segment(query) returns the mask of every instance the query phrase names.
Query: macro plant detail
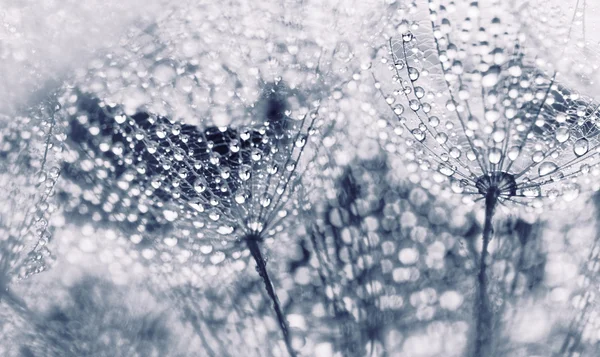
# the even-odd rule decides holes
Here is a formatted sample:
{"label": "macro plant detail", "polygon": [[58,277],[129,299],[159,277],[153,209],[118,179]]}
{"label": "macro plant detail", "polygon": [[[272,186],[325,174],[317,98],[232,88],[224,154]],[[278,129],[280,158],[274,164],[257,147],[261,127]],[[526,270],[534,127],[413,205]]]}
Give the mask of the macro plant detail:
{"label": "macro plant detail", "polygon": [[435,171],[434,181],[448,181],[448,188],[470,201],[484,201],[485,215],[478,278],[478,295],[473,356],[490,355],[493,310],[488,295],[488,247],[493,236],[492,220],[499,206],[523,206],[538,210],[547,205],[564,206],[578,197],[582,190],[597,189],[596,177],[600,172],[600,148],[597,105],[559,84],[560,74],[552,69],[539,68],[526,55],[517,32],[509,25],[504,25],[501,18],[480,12],[478,3],[464,4],[465,11],[458,11],[453,3],[429,1],[429,14],[433,45],[420,46],[421,24],[413,24],[420,34],[412,33],[408,22],[398,25],[402,35],[389,40],[389,66],[395,88],[391,94],[385,93],[380,82],[375,84],[399,123],[394,123],[396,133],[405,137],[406,157],[425,171]]}
{"label": "macro plant detail", "polygon": [[0,243],[0,301],[7,303],[18,314],[28,314],[28,309],[23,300],[12,292],[11,285],[19,281],[46,270],[52,265],[53,257],[48,245],[52,238],[52,228],[49,223],[51,216],[58,210],[54,197],[56,184],[61,172],[58,164],[63,149],[64,129],[55,119],[54,114],[58,107],[50,105],[32,109],[26,115],[3,122],[0,156],[0,175],[3,205],[0,211],[0,217],[2,236]]}
{"label": "macro plant detail", "polygon": [[0,355],[10,357],[80,356],[220,356],[413,357],[596,356],[598,349],[597,291],[600,169],[600,136],[597,73],[599,5],[586,0],[509,1],[491,0],[235,1],[93,0],[82,2],[25,1],[0,5],[0,232]]}

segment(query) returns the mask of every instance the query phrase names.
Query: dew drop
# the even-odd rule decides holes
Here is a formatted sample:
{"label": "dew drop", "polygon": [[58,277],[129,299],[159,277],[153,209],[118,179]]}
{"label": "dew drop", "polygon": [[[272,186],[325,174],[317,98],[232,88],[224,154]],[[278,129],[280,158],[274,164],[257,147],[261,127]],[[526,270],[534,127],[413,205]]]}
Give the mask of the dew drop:
{"label": "dew drop", "polygon": [[417,141],[422,142],[424,141],[426,136],[424,132],[422,130],[418,129],[412,129],[411,132]]}
{"label": "dew drop", "polygon": [[573,148],[575,155],[579,156],[583,156],[584,155],[588,152],[589,148],[589,143],[587,139],[585,138],[581,138],[576,141]]}
{"label": "dew drop", "polygon": [[558,166],[555,163],[551,162],[543,162],[538,168],[538,172],[539,176],[544,176],[553,173],[558,170]]}
{"label": "dew drop", "polygon": [[569,131],[567,127],[559,127],[556,131],[555,136],[558,142],[561,143],[562,143],[568,140],[570,136],[570,135]]}
{"label": "dew drop", "polygon": [[513,161],[517,159],[519,155],[521,150],[520,147],[516,146],[514,146],[510,148],[508,152],[508,158]]}
{"label": "dew drop", "polygon": [[439,118],[435,116],[430,116],[428,120],[429,120],[429,124],[434,128],[438,126],[440,122]]}
{"label": "dew drop", "polygon": [[493,164],[497,164],[501,161],[502,157],[502,152],[500,149],[496,148],[493,148],[489,150],[488,157],[489,162]]}
{"label": "dew drop", "polygon": [[202,178],[198,178],[194,183],[194,190],[199,193],[201,193],[205,191],[206,189],[206,185],[203,179]]}
{"label": "dew drop", "polygon": [[305,146],[307,141],[307,136],[305,135],[300,135],[296,141],[295,142],[295,146],[299,148],[301,148]]}
{"label": "dew drop", "polygon": [[243,181],[247,181],[251,176],[251,168],[249,165],[245,165],[241,167],[238,174],[239,174],[240,179]]}
{"label": "dew drop", "polygon": [[438,133],[436,136],[436,141],[440,144],[445,144],[447,142],[448,138],[447,134],[443,133]]}
{"label": "dew drop", "polygon": [[402,105],[398,104],[399,105],[394,106],[394,108],[393,110],[396,115],[401,115],[404,111],[404,107]]}
{"label": "dew drop", "polygon": [[491,87],[495,86],[498,82],[500,77],[501,68],[497,65],[493,65],[486,71],[482,77],[481,82],[483,87]]}
{"label": "dew drop", "polygon": [[421,107],[419,100],[413,99],[409,101],[409,107],[414,111],[418,111]]}
{"label": "dew drop", "polygon": [[451,176],[455,173],[455,170],[452,168],[446,165],[440,165],[439,168],[439,172],[446,176],[450,177]]}
{"label": "dew drop", "polygon": [[163,213],[163,215],[168,222],[173,222],[178,218],[178,214],[176,211],[172,210],[164,210]]}
{"label": "dew drop", "polygon": [[408,70],[409,79],[412,81],[416,81],[419,77],[419,72],[416,68],[412,67],[409,67]]}
{"label": "dew drop", "polygon": [[217,233],[218,233],[222,235],[226,235],[231,234],[234,230],[235,229],[231,226],[221,226],[217,228]]}

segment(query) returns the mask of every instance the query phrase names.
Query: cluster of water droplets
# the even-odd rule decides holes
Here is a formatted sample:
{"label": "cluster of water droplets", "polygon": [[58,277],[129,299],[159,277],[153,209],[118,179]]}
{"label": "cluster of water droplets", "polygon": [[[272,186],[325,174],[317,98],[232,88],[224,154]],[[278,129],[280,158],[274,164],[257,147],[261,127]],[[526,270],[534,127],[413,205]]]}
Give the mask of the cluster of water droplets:
{"label": "cluster of water droplets", "polygon": [[459,279],[458,270],[469,270],[475,267],[464,244],[463,234],[472,229],[475,222],[437,200],[420,187],[407,183],[397,184],[389,181],[389,167],[380,158],[370,161],[357,161],[347,167],[324,196],[329,197],[313,208],[317,217],[308,231],[307,240],[312,255],[307,264],[295,272],[296,290],[313,292],[303,314],[309,323],[314,323],[319,334],[331,336],[335,350],[345,355],[383,355],[385,350],[404,351],[408,354],[415,353],[413,342],[421,338],[440,338],[437,331],[428,336],[415,326],[457,329],[454,335],[449,335],[450,353],[460,353],[463,347],[460,341],[467,325],[461,318],[464,311],[466,297],[461,293],[470,283],[469,279]]}
{"label": "cluster of water droplets", "polygon": [[65,138],[65,129],[53,115],[60,107],[50,101],[37,108],[31,109],[26,116],[2,117],[2,135],[0,139],[0,180],[3,205],[0,209],[0,251],[0,269],[1,273],[0,284],[6,287],[10,280],[21,279],[46,270],[53,261],[53,257],[48,248],[52,235],[51,217],[58,209],[55,197],[55,186],[61,173],[60,164]]}
{"label": "cluster of water droplets", "polygon": [[514,28],[493,15],[493,11],[480,12],[477,3],[456,5],[452,2],[431,3],[429,12],[430,24],[405,21],[398,26],[399,34],[390,40],[389,52],[384,60],[392,74],[394,89],[389,89],[377,81],[376,86],[397,119],[392,122],[395,133],[404,138],[395,140],[406,145],[405,155],[415,171],[433,172],[433,181],[440,183],[449,179],[452,191],[464,194],[467,199],[484,195],[492,188],[499,189],[501,199],[541,208],[544,197],[552,200],[573,201],[584,187],[599,188],[594,176],[600,175],[598,112],[594,102],[559,84],[560,74],[540,60],[530,61],[522,50],[522,39]]}

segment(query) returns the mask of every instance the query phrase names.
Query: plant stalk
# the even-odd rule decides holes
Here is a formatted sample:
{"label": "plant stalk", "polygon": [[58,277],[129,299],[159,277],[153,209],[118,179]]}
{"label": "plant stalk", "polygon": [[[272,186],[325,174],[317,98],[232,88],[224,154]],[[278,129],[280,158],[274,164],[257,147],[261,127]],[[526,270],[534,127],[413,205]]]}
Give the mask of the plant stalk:
{"label": "plant stalk", "polygon": [[254,237],[250,237],[246,239],[246,243],[257,266],[258,271],[264,283],[267,292],[270,298],[273,303],[273,307],[277,316],[280,328],[283,334],[286,347],[290,356],[292,357],[296,357],[296,353],[292,347],[287,321],[283,313],[276,293],[266,268],[266,262],[263,256],[258,243],[258,239]]}
{"label": "plant stalk", "polygon": [[476,324],[475,339],[472,357],[485,357],[492,356],[493,317],[493,313],[488,291],[487,263],[486,262],[488,255],[488,247],[493,235],[493,225],[492,221],[498,200],[499,192],[498,188],[490,188],[485,198],[485,220],[483,232],[483,240],[482,251],[480,257],[479,271],[477,277],[477,289],[475,307],[474,311]]}

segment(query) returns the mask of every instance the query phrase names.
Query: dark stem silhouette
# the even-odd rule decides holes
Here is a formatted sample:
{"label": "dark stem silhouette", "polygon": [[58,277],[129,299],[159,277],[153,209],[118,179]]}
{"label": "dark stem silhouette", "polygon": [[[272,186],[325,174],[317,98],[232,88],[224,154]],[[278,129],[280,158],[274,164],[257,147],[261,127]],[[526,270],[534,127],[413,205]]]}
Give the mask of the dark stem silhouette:
{"label": "dark stem silhouette", "polygon": [[269,297],[273,303],[273,307],[277,316],[280,328],[283,334],[287,350],[291,357],[296,357],[296,353],[292,347],[289,331],[286,319],[283,313],[276,293],[266,268],[266,262],[259,247],[260,237],[254,236],[249,236],[244,239],[257,265],[257,269],[263,281]]}
{"label": "dark stem silhouette", "polygon": [[493,330],[493,313],[488,293],[487,261],[489,243],[493,235],[493,225],[492,221],[500,192],[497,187],[490,187],[485,196],[485,220],[483,232],[483,242],[477,279],[477,290],[474,313],[475,313],[475,339],[472,357],[476,357],[491,356]]}

